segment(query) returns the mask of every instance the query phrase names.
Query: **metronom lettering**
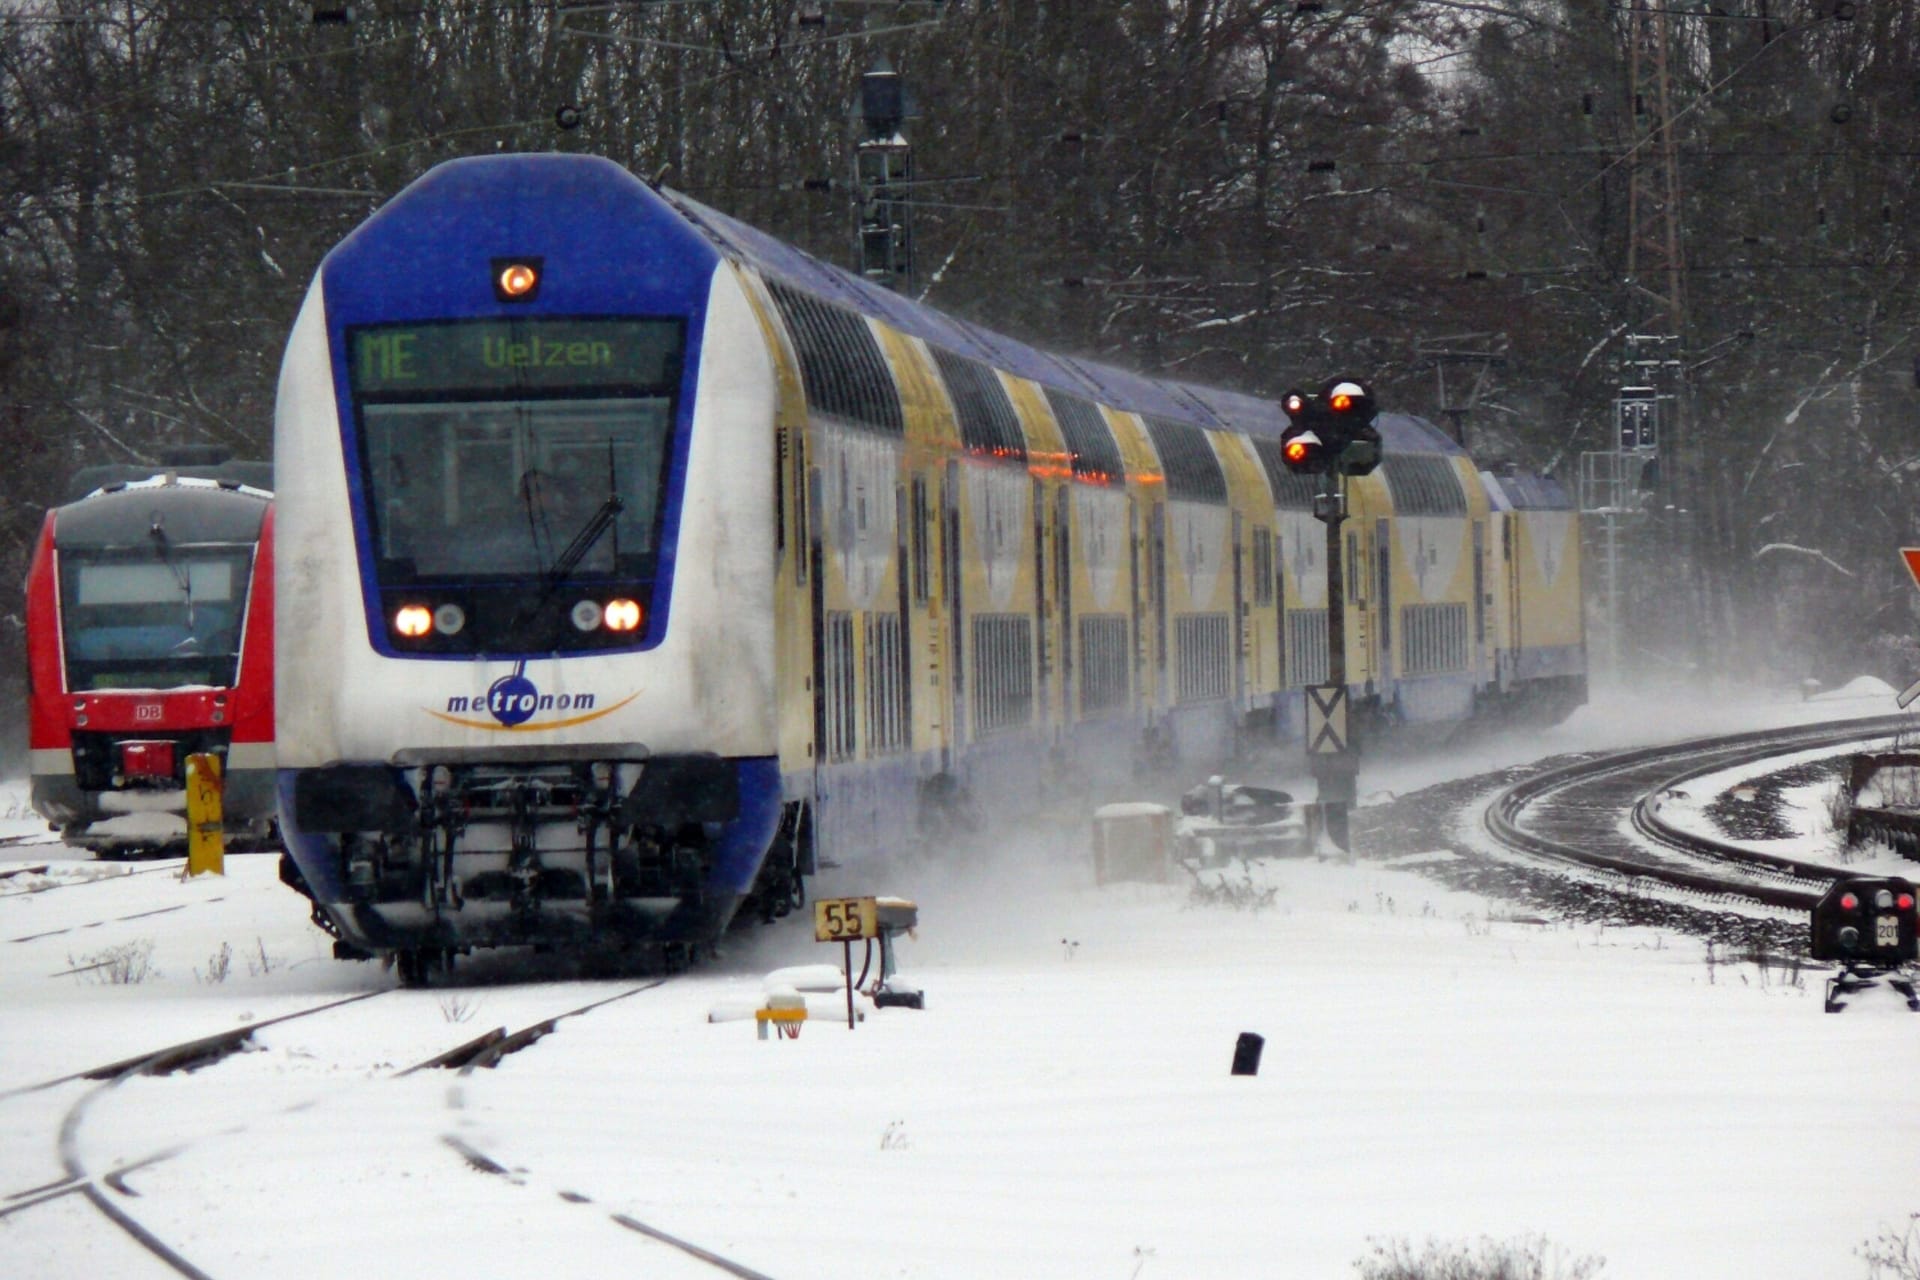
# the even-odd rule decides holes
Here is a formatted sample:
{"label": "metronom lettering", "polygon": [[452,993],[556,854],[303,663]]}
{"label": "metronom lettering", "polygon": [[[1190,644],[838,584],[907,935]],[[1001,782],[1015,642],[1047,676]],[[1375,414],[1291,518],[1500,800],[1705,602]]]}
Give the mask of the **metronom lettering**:
{"label": "metronom lettering", "polygon": [[513,711],[537,712],[546,711],[590,710],[595,708],[597,695],[591,693],[571,694],[521,694],[495,693],[490,702],[488,697],[449,696],[445,711],[453,714],[491,710],[498,712]]}

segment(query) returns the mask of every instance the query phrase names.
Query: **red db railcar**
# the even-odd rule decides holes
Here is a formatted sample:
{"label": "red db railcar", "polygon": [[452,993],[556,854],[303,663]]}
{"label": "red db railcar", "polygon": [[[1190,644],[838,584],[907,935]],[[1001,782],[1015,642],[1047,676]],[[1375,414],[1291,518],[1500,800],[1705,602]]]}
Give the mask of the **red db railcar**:
{"label": "red db railcar", "polygon": [[75,475],[67,504],[47,512],[27,582],[32,803],[69,844],[120,855],[170,850],[185,840],[185,770],[188,755],[207,752],[221,758],[225,780],[224,809],[230,840],[264,847],[275,841],[271,464],[179,453],[157,466],[94,466]]}

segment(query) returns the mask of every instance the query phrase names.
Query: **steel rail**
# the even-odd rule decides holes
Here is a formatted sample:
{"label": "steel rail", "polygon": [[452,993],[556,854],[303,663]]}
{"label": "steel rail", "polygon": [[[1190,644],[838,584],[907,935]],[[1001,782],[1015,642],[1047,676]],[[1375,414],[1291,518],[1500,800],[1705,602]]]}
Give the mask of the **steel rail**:
{"label": "steel rail", "polygon": [[1502,791],[1486,807],[1482,824],[1501,845],[1538,856],[1701,893],[1748,898],[1768,905],[1809,911],[1820,896],[1818,891],[1716,875],[1709,872],[1612,854],[1546,837],[1521,825],[1522,814],[1556,792],[1670,761],[1680,767],[1657,785],[1642,790],[1632,811],[1636,825],[1646,820],[1649,835],[1672,848],[1707,857],[1736,860],[1775,873],[1828,883],[1847,873],[1803,860],[1788,859],[1682,831],[1653,817],[1646,798],[1680,782],[1729,767],[1795,751],[1891,735],[1913,727],[1913,718],[1903,715],[1755,731],[1620,752],[1543,771]]}

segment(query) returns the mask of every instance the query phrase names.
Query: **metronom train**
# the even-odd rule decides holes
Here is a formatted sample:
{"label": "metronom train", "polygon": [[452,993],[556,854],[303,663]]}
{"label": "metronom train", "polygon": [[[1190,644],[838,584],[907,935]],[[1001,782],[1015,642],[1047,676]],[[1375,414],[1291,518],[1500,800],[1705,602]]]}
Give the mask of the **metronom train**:
{"label": "metronom train", "polygon": [[[465,948],[614,942],[681,952],[713,943],[736,915],[771,919],[795,907],[818,860],[844,850],[884,848],[982,813],[1030,811],[1070,779],[1122,779],[1144,759],[1215,760],[1251,737],[1299,738],[1306,687],[1328,675],[1324,528],[1312,516],[1311,480],[1288,474],[1277,449],[1285,419],[1274,402],[1049,354],[922,306],[594,157],[520,154],[449,161],[403,190],[326,256],[291,334],[280,382],[275,435],[278,789],[291,865],[343,955],[390,954],[413,983]],[[1350,486],[1346,669],[1355,706],[1379,720],[1437,724],[1516,706],[1561,716],[1586,693],[1577,534],[1565,494],[1547,478],[1486,474],[1430,423],[1383,414],[1384,464]]]}

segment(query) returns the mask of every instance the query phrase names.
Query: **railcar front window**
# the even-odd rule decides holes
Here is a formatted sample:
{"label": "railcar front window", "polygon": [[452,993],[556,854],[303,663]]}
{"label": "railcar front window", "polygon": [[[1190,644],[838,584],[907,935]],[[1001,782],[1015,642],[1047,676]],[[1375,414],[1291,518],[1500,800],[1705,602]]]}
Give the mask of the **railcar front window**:
{"label": "railcar front window", "polygon": [[61,560],[62,630],[70,688],[75,691],[124,688],[156,689],[189,686],[231,687],[235,679],[251,560],[251,549],[175,547],[166,552],[108,553],[63,552]]}
{"label": "railcar front window", "polygon": [[380,583],[387,588],[523,579],[552,572],[576,537],[616,495],[619,513],[570,570],[577,577],[647,578],[653,572],[684,340],[684,322],[674,319],[522,317],[358,328],[350,332],[350,368],[358,403],[368,521]]}
{"label": "railcar front window", "polygon": [[612,494],[620,498],[621,512],[575,567],[577,575],[644,576],[651,570],[672,415],[665,397],[584,400],[488,401],[428,404],[371,404],[364,407],[371,531],[383,585],[509,576],[522,578],[548,573]]}

